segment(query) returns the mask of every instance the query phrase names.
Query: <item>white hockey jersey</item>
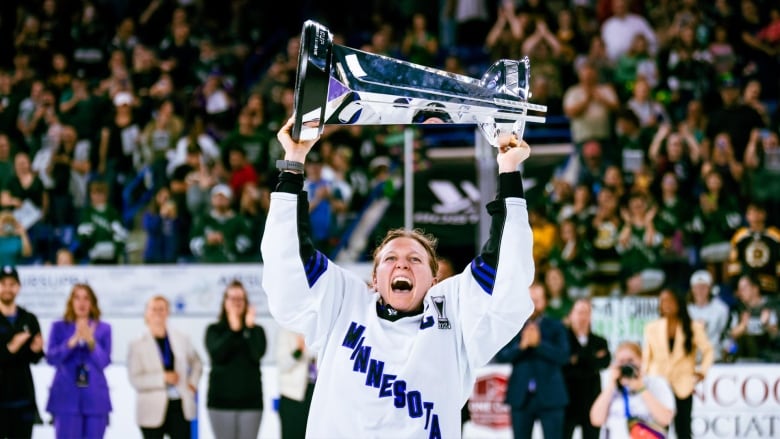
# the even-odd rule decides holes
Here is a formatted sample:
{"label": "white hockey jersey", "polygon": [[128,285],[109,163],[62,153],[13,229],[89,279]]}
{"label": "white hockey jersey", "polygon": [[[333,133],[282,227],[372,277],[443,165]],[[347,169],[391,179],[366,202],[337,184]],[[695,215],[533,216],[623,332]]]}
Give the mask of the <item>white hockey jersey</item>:
{"label": "white hockey jersey", "polygon": [[525,200],[521,198],[507,198],[491,202],[488,209],[493,216],[490,239],[479,256],[461,273],[432,286],[424,300],[422,313],[392,321],[379,316],[377,304],[380,295],[368,286],[366,280],[339,267],[312,247],[308,235],[308,219],[305,196],[279,191],[272,193],[262,248],[264,258],[263,287],[268,296],[270,311],[279,324],[304,335],[309,347],[318,353],[319,371],[307,426],[307,438],[455,438],[461,435],[460,411],[473,389],[476,369],[487,363],[521,328],[534,309],[527,290],[534,277],[531,234]]}

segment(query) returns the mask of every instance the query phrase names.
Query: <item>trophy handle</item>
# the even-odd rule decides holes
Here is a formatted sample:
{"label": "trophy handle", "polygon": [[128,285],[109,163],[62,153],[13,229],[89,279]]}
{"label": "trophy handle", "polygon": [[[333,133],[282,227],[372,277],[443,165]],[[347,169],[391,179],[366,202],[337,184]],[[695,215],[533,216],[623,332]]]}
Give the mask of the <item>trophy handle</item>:
{"label": "trophy handle", "polygon": [[302,36],[299,51],[295,86],[294,119],[291,136],[296,142],[302,140],[313,140],[321,134],[324,127],[325,114],[329,85],[329,81],[332,64],[332,44],[333,36],[327,28],[311,20],[307,20],[303,25]]}

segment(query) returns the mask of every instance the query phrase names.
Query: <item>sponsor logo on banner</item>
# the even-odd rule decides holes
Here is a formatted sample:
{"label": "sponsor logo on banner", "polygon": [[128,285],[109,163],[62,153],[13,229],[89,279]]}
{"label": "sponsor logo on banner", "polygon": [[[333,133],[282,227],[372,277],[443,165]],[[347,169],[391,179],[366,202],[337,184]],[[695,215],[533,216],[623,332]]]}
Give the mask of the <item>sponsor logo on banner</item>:
{"label": "sponsor logo on banner", "polygon": [[431,206],[429,210],[415,212],[414,217],[415,222],[439,225],[462,225],[477,224],[479,220],[479,214],[477,207],[480,198],[479,190],[472,181],[462,180],[458,182],[450,180],[432,180],[428,181],[428,187],[436,200]]}
{"label": "sponsor logo on banner", "polygon": [[468,408],[472,422],[478,426],[493,429],[506,429],[511,426],[510,407],[504,403],[508,380],[508,376],[511,371],[510,367],[502,368],[487,366],[478,373],[473,393],[468,402]]}
{"label": "sponsor logo on banner", "polygon": [[262,266],[249,264],[243,265],[150,266],[84,267],[19,267],[22,288],[18,299],[20,304],[43,318],[61,318],[71,287],[77,283],[86,283],[92,286],[99,298],[102,314],[109,316],[143,316],[146,300],[155,295],[163,295],[172,302],[174,313],[198,316],[214,316],[220,308],[223,293],[227,285],[234,280],[239,280],[244,284],[252,304],[256,306],[259,315],[267,315],[267,299],[261,287]]}
{"label": "sponsor logo on banner", "polygon": [[780,438],[780,367],[775,364],[736,364],[734,365],[715,365],[708,374],[705,380],[697,385],[693,397],[692,430],[695,438]]}

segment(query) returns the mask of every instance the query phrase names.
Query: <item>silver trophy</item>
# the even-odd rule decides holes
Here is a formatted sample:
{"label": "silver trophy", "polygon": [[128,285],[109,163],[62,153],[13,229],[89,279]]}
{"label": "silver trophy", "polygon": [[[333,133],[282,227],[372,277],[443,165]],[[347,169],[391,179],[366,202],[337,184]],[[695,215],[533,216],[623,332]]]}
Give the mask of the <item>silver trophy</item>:
{"label": "silver trophy", "polygon": [[303,24],[296,79],[294,109],[295,118],[291,134],[294,140],[310,140],[319,136],[326,124],[359,125],[421,124],[430,123],[477,124],[491,145],[497,146],[499,136],[509,134],[522,138],[526,122],[544,123],[544,116],[529,113],[546,113],[546,106],[529,103],[530,59],[497,61],[478,79],[411,63],[335,44],[331,32],[323,25],[310,20]]}

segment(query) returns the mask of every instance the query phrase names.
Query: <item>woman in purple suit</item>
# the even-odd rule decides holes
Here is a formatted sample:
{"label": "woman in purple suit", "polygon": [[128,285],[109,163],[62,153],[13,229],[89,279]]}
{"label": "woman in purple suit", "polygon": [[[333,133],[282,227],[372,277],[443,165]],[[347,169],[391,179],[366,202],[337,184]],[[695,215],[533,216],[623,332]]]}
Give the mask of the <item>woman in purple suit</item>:
{"label": "woman in purple suit", "polygon": [[111,327],[107,323],[99,321],[100,313],[96,296],[90,285],[76,283],[73,287],[67,303],[63,319],[53,323],[50,333],[46,360],[57,369],[50,390],[47,411],[53,414],[56,438],[103,438],[108,422],[108,415],[112,409],[104,369],[110,364],[111,344]]}

